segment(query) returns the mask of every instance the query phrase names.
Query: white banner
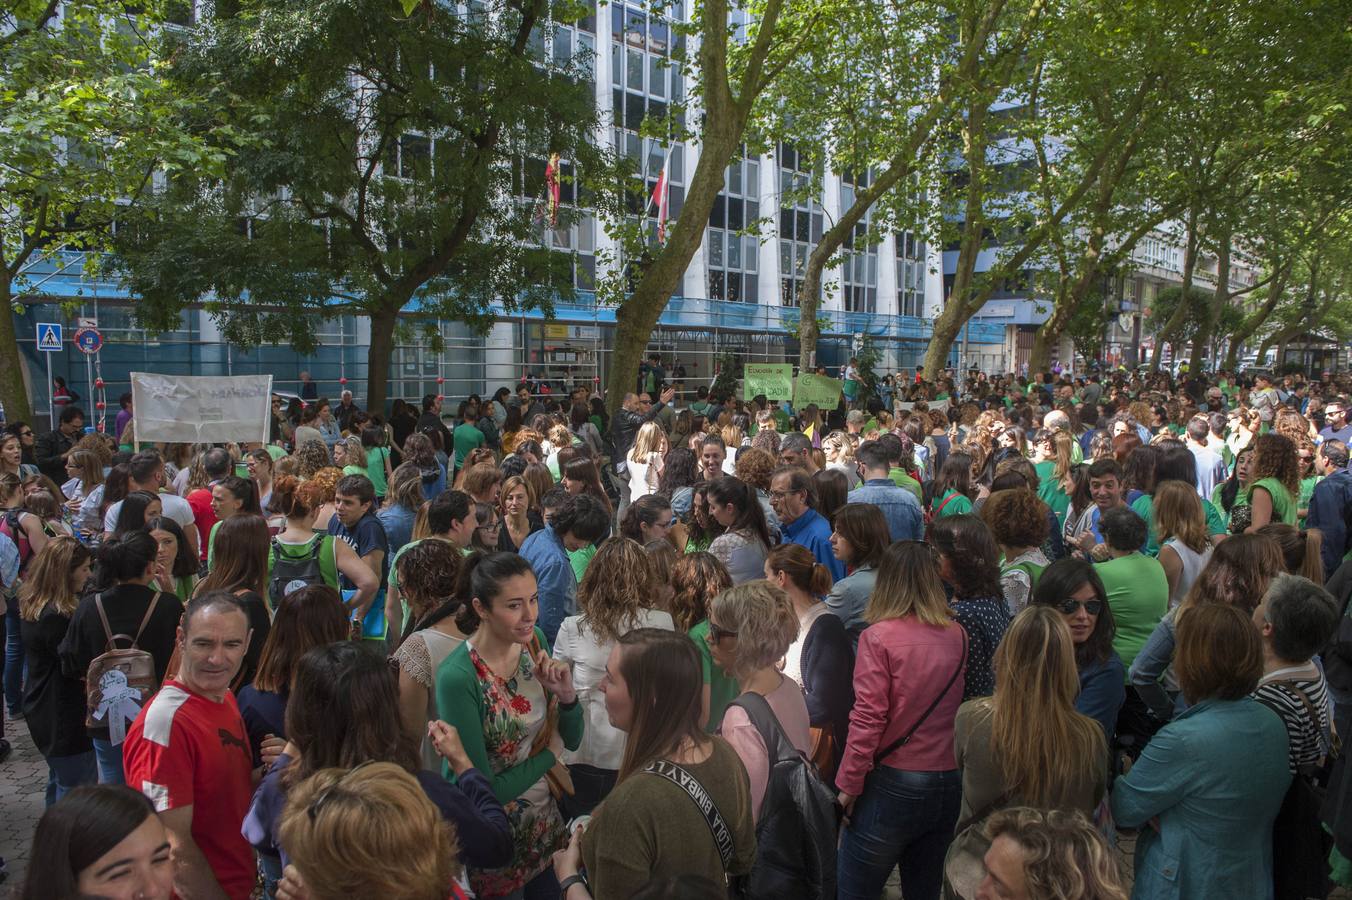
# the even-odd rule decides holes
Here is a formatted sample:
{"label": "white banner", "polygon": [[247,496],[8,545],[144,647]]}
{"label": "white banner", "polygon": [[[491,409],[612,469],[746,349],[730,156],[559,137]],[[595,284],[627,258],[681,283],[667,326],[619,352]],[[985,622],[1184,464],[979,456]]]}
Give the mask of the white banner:
{"label": "white banner", "polygon": [[184,376],[131,372],[134,438],[140,442],[226,443],[267,442],[270,428],[272,375],[204,376]]}

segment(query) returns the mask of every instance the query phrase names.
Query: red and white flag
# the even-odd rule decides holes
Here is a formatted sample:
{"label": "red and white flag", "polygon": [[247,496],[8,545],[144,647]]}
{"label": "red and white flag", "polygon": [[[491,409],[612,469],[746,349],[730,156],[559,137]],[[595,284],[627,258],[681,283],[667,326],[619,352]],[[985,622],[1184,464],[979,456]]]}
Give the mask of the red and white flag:
{"label": "red and white flag", "polygon": [[666,227],[669,211],[669,187],[668,168],[670,152],[665,158],[652,195],[651,202],[657,208],[658,224],[658,236],[659,242],[664,242],[666,238]]}

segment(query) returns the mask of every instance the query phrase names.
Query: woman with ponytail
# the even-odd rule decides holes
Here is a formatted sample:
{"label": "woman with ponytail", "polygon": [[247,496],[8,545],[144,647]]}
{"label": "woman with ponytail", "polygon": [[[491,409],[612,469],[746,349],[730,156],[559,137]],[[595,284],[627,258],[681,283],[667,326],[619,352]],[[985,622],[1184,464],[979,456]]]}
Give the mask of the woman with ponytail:
{"label": "woman with ponytail", "polygon": [[[268,570],[272,569],[274,558],[301,560],[313,555],[318,557],[320,574],[324,584],[335,589],[339,586],[339,573],[347,577],[356,587],[356,594],[346,603],[350,610],[360,609],[374,597],[379,587],[379,578],[348,543],[326,534],[316,534],[312,527],[317,509],[326,501],[324,488],[312,481],[303,482],[293,476],[281,475],[274,482],[269,513],[284,516],[286,520],[285,528],[272,539]],[[274,606],[280,606],[281,597],[271,596],[274,592],[269,584],[269,598]]]}
{"label": "woman with ponytail", "polygon": [[1258,529],[1256,533],[1276,540],[1282,552],[1286,572],[1306,578],[1320,586],[1324,585],[1324,572],[1321,560],[1323,539],[1322,532],[1317,529],[1300,529],[1286,523],[1271,523]]}
{"label": "woman with ponytail", "polygon": [[727,568],[734,584],[762,578],[764,574],[764,565],[771,543],[766,519],[754,487],[732,476],[723,476],[707,484],[707,499],[711,515],[725,530],[710,545],[709,552]]}
{"label": "woman with ponytail", "polygon": [[784,657],[783,672],[803,689],[809,715],[813,741],[812,756],[825,777],[833,773],[838,750],[844,746],[849,714],[854,703],[853,682],[853,648],[840,618],[832,614],[822,599],[830,590],[832,583],[829,571],[814,559],[809,550],[799,544],[783,544],[771,549],[765,564],[765,578],[784,591],[798,618],[799,630]]}

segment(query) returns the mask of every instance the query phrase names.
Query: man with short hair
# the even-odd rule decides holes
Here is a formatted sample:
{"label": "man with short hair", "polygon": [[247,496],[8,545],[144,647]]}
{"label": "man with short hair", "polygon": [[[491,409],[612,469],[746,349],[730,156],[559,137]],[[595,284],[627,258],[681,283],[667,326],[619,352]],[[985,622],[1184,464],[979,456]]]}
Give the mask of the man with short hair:
{"label": "man with short hair", "polygon": [[422,412],[416,423],[415,431],[426,434],[430,431],[436,431],[441,437],[442,441],[441,448],[443,452],[449,450],[453,447],[452,435],[440,418],[443,402],[442,397],[433,393],[428,393],[422,399],[421,404]]}
{"label": "man with short hair", "polygon": [[1326,579],[1330,579],[1344,559],[1352,556],[1352,532],[1347,525],[1352,512],[1352,471],[1348,470],[1349,454],[1347,444],[1340,440],[1330,439],[1320,444],[1316,456],[1316,471],[1325,476],[1315,486],[1309,502],[1306,524],[1308,529],[1318,529],[1322,534],[1321,557]]}
{"label": "man with short hair", "polygon": [[727,448],[722,438],[715,434],[707,434],[700,445],[700,452],[699,465],[701,478],[705,481],[712,481],[727,473],[724,466],[727,455]]}
{"label": "man with short hair", "polygon": [[65,464],[83,430],[85,418],[83,411],[79,407],[68,405],[61,410],[56,429],[46,432],[37,437],[34,447],[35,460],[40,472],[50,478],[57,484],[66,482]]}
{"label": "man with short hair", "polygon": [[[212,506],[212,488],[222,479],[233,473],[234,462],[228,451],[216,446],[208,450],[202,456],[203,469],[208,479],[207,486],[193,490],[186,496],[186,501],[191,509],[197,531],[200,535],[209,536],[218,519]],[[200,539],[199,557],[202,562],[207,561],[209,540]]]}
{"label": "man with short hair", "polygon": [[352,392],[348,390],[343,390],[340,395],[340,404],[333,413],[340,429],[345,431],[349,430],[352,416],[361,411],[355,404]]}
{"label": "man with short hair", "polygon": [[846,429],[849,434],[854,435],[861,435],[868,417],[864,411],[856,409],[849,411],[846,416]]}
{"label": "man with short hair", "polygon": [[427,509],[427,526],[430,537],[411,540],[398,549],[389,563],[384,595],[385,616],[389,634],[397,639],[403,632],[404,610],[398,582],[398,561],[403,554],[424,540],[444,540],[452,544],[465,556],[469,556],[472,537],[477,524],[473,498],[468,494],[458,490],[448,490],[439,494],[429,502]]}
{"label": "man with short hair", "polygon": [[809,475],[814,474],[818,469],[812,454],[812,446],[811,441],[806,435],[799,433],[789,433],[782,437],[779,450],[779,460],[782,465],[799,467]]}
{"label": "man with short hair", "polygon": [[1201,497],[1206,500],[1210,499],[1216,485],[1225,481],[1227,477],[1227,467],[1221,456],[1209,448],[1207,441],[1210,434],[1210,423],[1206,417],[1199,415],[1189,419],[1185,429],[1187,440],[1186,444],[1196,460],[1197,480],[1197,489]]}
{"label": "man with short hair", "polygon": [[458,472],[463,467],[466,456],[470,451],[484,445],[486,441],[484,433],[478,426],[479,412],[477,405],[471,403],[466,405],[462,423],[456,426],[453,432],[454,470]]}
{"label": "man with short hair", "polygon": [[[383,525],[373,511],[375,496],[373,483],[364,475],[354,474],[345,476],[336,484],[334,502],[335,512],[328,524],[328,533],[350,545],[376,576],[383,588],[370,600],[351,610],[351,619],[363,622],[363,636],[383,640],[386,633],[383,587],[388,571],[388,541]],[[339,585],[343,591],[356,591],[358,586],[340,572]]]}
{"label": "man with short hair", "polygon": [[887,454],[889,461],[889,477],[897,486],[910,492],[919,503],[923,503],[923,489],[919,482],[908,473],[914,466],[914,444],[908,435],[891,432],[880,436],[877,441]]}
{"label": "man with short hair", "polygon": [[1125,505],[1123,497],[1122,469],[1114,459],[1110,457],[1091,462],[1088,472],[1091,499],[1094,504],[1080,514],[1066,536],[1067,542],[1075,546],[1085,555],[1091,554],[1095,547],[1105,542],[1100,528],[1101,515],[1111,509]]}
{"label": "man with short hair", "polygon": [[1338,440],[1346,444],[1352,441],[1352,426],[1347,420],[1348,401],[1346,397],[1338,396],[1327,401],[1324,408],[1325,426],[1319,433],[1320,441]]}
{"label": "man with short hair", "polygon": [[612,435],[615,452],[612,462],[615,472],[622,477],[627,477],[627,455],[633,444],[639,429],[645,423],[654,419],[667,404],[671,403],[675,395],[674,389],[668,388],[661,395],[658,403],[654,405],[649,394],[626,394],[611,423]]}
{"label": "man with short hair", "polygon": [[257,775],[243,720],[230,685],[243,660],[251,638],[248,617],[241,602],[228,591],[212,591],[189,601],[177,632],[179,668],[144,707],[126,737],[124,750],[127,784],[149,797],[169,835],[176,893],[180,897],[247,900],[257,879],[253,851],[241,834],[240,825],[248,812]]}
{"label": "man with short hair", "polygon": [[[164,462],[156,450],[145,450],[134,454],[128,464],[128,492],[141,491],[156,494],[161,502],[162,514],[179,525],[191,550],[197,553],[200,533],[195,523],[196,515],[189,501],[171,492],[160,492],[165,483]],[[108,507],[103,522],[105,537],[112,535],[123,503],[119,500]],[[210,509],[210,493],[208,489],[207,494],[207,508]],[[217,452],[224,454],[228,461],[230,455],[222,450]]]}
{"label": "man with short hair", "polygon": [[577,580],[568,553],[583,549],[605,537],[610,527],[610,514],[600,501],[588,494],[571,496],[552,516],[549,526],[533,533],[523,543],[518,553],[531,564],[536,576],[539,598],[539,626],[552,646],[564,618],[576,613]]}
{"label": "man with short hair", "polygon": [[1117,629],[1112,645],[1126,667],[1130,667],[1167,610],[1169,591],[1167,577],[1161,562],[1140,552],[1147,538],[1148,524],[1128,506],[1117,506],[1103,513],[1100,524],[1110,558],[1094,567],[1103,583]]}
{"label": "man with short hair", "polygon": [[312,379],[311,374],[307,371],[300,371],[299,378],[301,383],[300,388],[300,398],[304,401],[310,402],[317,401],[318,397],[318,386]]}
{"label": "man with short hair", "polygon": [[889,476],[890,464],[888,451],[881,445],[881,440],[863,443],[855,454],[864,482],[849,494],[849,503],[870,503],[879,507],[888,523],[891,540],[924,540],[924,518],[920,502],[913,493],[896,485]]}
{"label": "man with short hair", "polygon": [[815,495],[811,478],[803,469],[794,465],[782,465],[772,473],[769,495],[770,502],[779,520],[783,542],[802,545],[813,555],[814,559],[830,571],[833,582],[844,578],[846,573],[844,564],[834,556],[830,540],[832,531],[830,523],[814,509]]}

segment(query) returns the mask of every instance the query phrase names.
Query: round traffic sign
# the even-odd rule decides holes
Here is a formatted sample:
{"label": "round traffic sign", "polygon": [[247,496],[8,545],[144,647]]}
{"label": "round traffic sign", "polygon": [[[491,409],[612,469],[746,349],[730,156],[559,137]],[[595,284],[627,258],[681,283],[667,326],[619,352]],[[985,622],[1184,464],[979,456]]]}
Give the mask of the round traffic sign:
{"label": "round traffic sign", "polygon": [[82,328],[77,331],[74,337],[74,342],[79,350],[85,354],[92,355],[100,350],[103,340],[101,333],[95,328]]}

